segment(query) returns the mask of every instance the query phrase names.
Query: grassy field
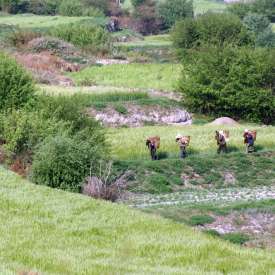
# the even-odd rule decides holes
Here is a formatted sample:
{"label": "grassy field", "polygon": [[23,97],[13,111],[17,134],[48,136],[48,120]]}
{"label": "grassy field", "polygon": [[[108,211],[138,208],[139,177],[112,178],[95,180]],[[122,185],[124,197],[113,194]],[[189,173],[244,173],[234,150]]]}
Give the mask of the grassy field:
{"label": "grassy field", "polygon": [[79,72],[70,74],[71,77],[75,80],[78,85],[88,86],[93,85],[98,85],[118,87],[137,88],[152,89],[168,91],[171,91],[175,89],[181,70],[181,65],[175,64],[117,64],[115,65],[105,66],[101,67],[97,66],[91,67],[83,70]]}
{"label": "grassy field", "polygon": [[274,272],[275,266],[271,253],[257,250],[247,250],[204,235],[185,226],[154,216],[149,216],[127,208],[127,207],[99,201],[95,201],[83,196],[33,185],[0,167],[0,201],[1,209],[0,242],[1,246],[0,257],[2,274],[13,274],[23,271],[37,271],[42,274],[160,274],[260,274],[270,274]]}
{"label": "grassy field", "polygon": [[6,24],[21,27],[19,28],[35,29],[37,28],[42,29],[46,29],[57,26],[58,25],[74,23],[80,22],[84,20],[87,20],[96,23],[101,23],[101,24],[105,22],[105,18],[80,17],[76,17],[56,16],[44,16],[28,14],[25,14],[21,15],[16,15],[0,16],[0,25],[2,24]]}
{"label": "grassy field", "polygon": [[[226,6],[224,3],[216,1],[217,0],[193,0],[195,14],[199,14],[204,13],[208,11],[222,11]],[[131,10],[132,10],[132,8],[130,0],[125,0],[123,5],[124,7],[124,9]],[[158,0],[160,1],[162,0]]]}
{"label": "grassy field", "polygon": [[[109,141],[112,146],[112,155],[117,159],[146,159],[149,155],[147,148],[145,146],[145,141],[147,137],[159,135],[161,139],[161,143],[160,152],[169,157],[176,157],[179,150],[176,142],[175,141],[175,136],[179,133],[191,136],[191,142],[188,151],[193,154],[208,154],[215,155],[217,147],[214,137],[215,130],[220,130],[221,126],[212,126],[208,125],[202,126],[195,126],[188,126],[184,127],[180,126],[162,126],[134,128],[114,129],[109,129]],[[242,136],[244,129],[249,128],[258,130],[258,135],[256,144],[258,150],[275,150],[275,144],[274,136],[275,132],[275,127],[259,127],[252,125],[240,125],[242,126],[232,128],[222,127],[224,129],[229,129],[230,131],[229,151],[234,152],[244,151],[244,145]]]}
{"label": "grassy field", "polygon": [[169,35],[154,35],[150,36],[146,36],[143,40],[139,40],[130,42],[123,42],[117,43],[114,45],[126,48],[130,49],[129,50],[137,48],[144,48],[142,49],[149,48],[156,48],[154,49],[162,48],[166,48],[172,46],[172,42]]}

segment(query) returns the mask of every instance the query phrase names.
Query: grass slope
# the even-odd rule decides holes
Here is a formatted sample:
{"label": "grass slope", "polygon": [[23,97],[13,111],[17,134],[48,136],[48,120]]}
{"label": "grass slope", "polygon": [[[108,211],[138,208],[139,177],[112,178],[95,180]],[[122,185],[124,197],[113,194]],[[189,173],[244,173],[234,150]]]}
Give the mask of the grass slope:
{"label": "grass slope", "polygon": [[124,161],[115,162],[115,167],[119,172],[128,170],[132,171],[135,175],[130,182],[130,190],[137,192],[146,192],[159,194],[174,191],[185,191],[189,188],[197,188],[199,192],[201,186],[205,187],[204,192],[208,188],[234,188],[238,187],[251,188],[258,186],[270,186],[274,185],[275,173],[275,153],[268,152],[249,155],[238,153],[216,156],[218,155],[190,156],[184,160],[176,159],[166,159],[155,162],[149,161],[149,155],[147,161],[142,160]]}
{"label": "grass slope", "polygon": [[0,203],[1,207],[0,240],[1,249],[0,254],[2,269],[3,273],[36,270],[44,274],[125,274],[129,273],[142,274],[184,274],[271,274],[275,267],[271,253],[261,251],[247,250],[203,235],[182,225],[178,224],[153,216],[148,216],[123,206],[92,200],[83,196],[32,185],[0,167]]}
{"label": "grass slope", "polygon": [[181,65],[173,64],[116,64],[114,65],[98,67],[100,66],[94,66],[83,70],[79,72],[70,74],[71,77],[80,85],[96,85],[113,86],[118,87],[154,89],[168,91],[174,90],[181,71]]}

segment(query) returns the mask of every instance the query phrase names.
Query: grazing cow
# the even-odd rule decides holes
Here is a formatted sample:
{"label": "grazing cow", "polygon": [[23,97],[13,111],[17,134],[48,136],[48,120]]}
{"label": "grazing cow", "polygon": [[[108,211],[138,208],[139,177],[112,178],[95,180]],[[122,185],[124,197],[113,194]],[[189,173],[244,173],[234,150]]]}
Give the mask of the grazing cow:
{"label": "grazing cow", "polygon": [[246,146],[246,153],[252,153],[255,151],[254,144],[255,140],[256,142],[257,131],[251,131],[247,129],[244,132],[243,136],[244,138],[244,143]]}
{"label": "grazing cow", "polygon": [[189,136],[183,136],[179,134],[176,137],[176,142],[178,143],[180,150],[180,158],[185,158],[187,155],[186,149],[190,142],[191,137]]}
{"label": "grazing cow", "polygon": [[219,155],[221,152],[226,153],[227,151],[227,143],[229,136],[229,131],[216,131],[215,138],[217,142],[218,147],[217,152]]}
{"label": "grazing cow", "polygon": [[157,160],[157,149],[159,149],[160,145],[160,137],[156,136],[154,137],[149,137],[146,141],[146,145],[148,148],[150,152],[151,158],[153,160]]}

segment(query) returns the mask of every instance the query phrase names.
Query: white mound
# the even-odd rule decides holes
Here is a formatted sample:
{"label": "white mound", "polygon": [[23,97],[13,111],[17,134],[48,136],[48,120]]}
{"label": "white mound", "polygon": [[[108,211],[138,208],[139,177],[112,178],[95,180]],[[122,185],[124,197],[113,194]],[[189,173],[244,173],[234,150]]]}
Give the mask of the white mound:
{"label": "white mound", "polygon": [[239,125],[238,122],[237,122],[231,118],[227,117],[220,117],[222,118],[218,118],[209,124],[214,125],[224,125],[235,126]]}

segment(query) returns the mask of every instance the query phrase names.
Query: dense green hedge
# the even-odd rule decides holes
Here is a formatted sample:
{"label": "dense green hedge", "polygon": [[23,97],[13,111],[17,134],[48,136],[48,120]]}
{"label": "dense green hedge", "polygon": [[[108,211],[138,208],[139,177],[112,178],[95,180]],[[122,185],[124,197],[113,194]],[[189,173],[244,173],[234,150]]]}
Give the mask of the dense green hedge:
{"label": "dense green hedge", "polygon": [[189,55],[185,57],[183,62],[184,68],[179,87],[184,95],[184,104],[192,111],[219,116],[231,116],[238,119],[244,119],[258,122],[271,123],[275,123],[275,73],[274,69],[275,65],[275,50],[240,48],[229,46],[224,48],[216,47],[206,48],[199,51],[189,52]]}
{"label": "dense green hedge", "polygon": [[184,49],[188,49],[201,46],[207,44],[221,46],[225,45],[229,43],[239,46],[249,45],[254,43],[253,37],[243,24],[241,20],[237,16],[229,14],[215,14],[210,13],[191,19],[189,18],[178,22],[175,26],[172,33],[172,37],[175,48],[181,53]]}
{"label": "dense green hedge", "polygon": [[14,59],[3,53],[0,53],[0,112],[6,110],[15,108],[16,109],[20,108],[27,104],[34,96],[34,86],[33,81],[31,77]]}

